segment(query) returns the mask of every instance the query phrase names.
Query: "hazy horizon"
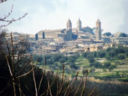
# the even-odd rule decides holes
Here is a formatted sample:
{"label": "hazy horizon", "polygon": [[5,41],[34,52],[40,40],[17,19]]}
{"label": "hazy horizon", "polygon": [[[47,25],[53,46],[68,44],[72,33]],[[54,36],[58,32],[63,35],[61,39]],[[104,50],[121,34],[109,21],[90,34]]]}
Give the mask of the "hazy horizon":
{"label": "hazy horizon", "polygon": [[16,18],[23,15],[23,14],[27,12],[28,14],[28,16],[23,19],[12,24],[7,27],[10,31],[13,31],[27,33],[33,34],[36,33],[41,30],[50,29],[57,29],[64,28],[66,27],[66,23],[68,19],[72,19],[71,20],[73,24],[73,28],[76,27],[77,20],[80,18],[82,22],[82,26],[84,27],[86,26],[95,27],[96,20],[99,19],[101,19],[103,32],[113,32],[111,33],[120,32],[128,32],[128,26],[127,28],[128,22],[127,16],[128,14],[128,10],[127,5],[128,1],[126,0],[80,0],[40,0],[36,1],[30,0],[8,0],[8,1],[2,4],[1,3],[0,9],[1,13],[0,16],[2,17],[6,15],[9,12],[12,5],[13,4],[14,5],[14,9],[12,14],[10,18]]}

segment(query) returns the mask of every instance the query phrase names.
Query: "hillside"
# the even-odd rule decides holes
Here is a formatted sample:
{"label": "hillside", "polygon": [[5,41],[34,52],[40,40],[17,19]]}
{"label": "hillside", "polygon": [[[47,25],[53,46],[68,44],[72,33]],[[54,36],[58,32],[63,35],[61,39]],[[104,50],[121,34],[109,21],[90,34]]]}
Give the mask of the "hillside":
{"label": "hillside", "polygon": [[[34,63],[40,67],[40,68],[45,66],[47,70],[49,70],[59,73],[63,72],[62,71],[62,65],[66,66],[65,67],[65,74],[69,77],[74,77],[78,71],[79,73],[78,77],[79,76],[81,77],[84,71],[87,70],[88,70],[89,74],[89,77],[95,77],[95,79],[110,80],[128,81],[128,49],[127,47],[123,47],[119,46],[118,48],[108,48],[107,50],[103,50],[96,52],[91,52],[80,54],[76,54],[73,56],[65,56],[61,54],[50,55],[44,56],[34,56],[34,58],[36,61],[36,63]],[[43,64],[45,60],[46,65],[43,65]]]}

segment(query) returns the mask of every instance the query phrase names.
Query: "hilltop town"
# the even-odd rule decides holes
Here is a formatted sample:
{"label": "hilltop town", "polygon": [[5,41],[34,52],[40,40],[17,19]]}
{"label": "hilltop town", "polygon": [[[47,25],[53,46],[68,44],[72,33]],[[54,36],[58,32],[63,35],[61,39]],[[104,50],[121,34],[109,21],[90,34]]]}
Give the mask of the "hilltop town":
{"label": "hilltop town", "polygon": [[[30,35],[21,34],[17,33],[13,33],[14,39],[14,41],[18,42],[18,40],[27,39],[30,43],[31,47],[30,51],[34,54],[48,54],[63,53],[71,55],[78,52],[80,53],[85,52],[91,52],[106,49],[109,47],[111,47],[119,45],[128,46],[128,34],[124,33],[118,32],[114,34],[110,33],[112,32],[107,32],[103,34],[102,29],[102,25],[100,20],[98,19],[96,22],[96,26],[95,26],[92,28],[88,26],[84,27],[82,25],[82,21],[79,19],[78,19],[76,28],[74,28],[72,27],[72,23],[70,19],[67,21],[66,28],[62,29],[50,30],[42,30],[36,33],[34,36],[29,34]],[[9,40],[9,37],[8,38]]]}

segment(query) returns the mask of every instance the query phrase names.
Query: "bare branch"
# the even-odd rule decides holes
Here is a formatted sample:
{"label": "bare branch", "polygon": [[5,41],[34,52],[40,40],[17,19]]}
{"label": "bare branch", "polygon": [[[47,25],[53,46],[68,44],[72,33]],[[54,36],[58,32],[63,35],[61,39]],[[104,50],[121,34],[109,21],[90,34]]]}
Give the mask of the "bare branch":
{"label": "bare branch", "polygon": [[7,63],[10,74],[12,78],[12,82],[14,94],[14,96],[16,96],[16,89],[15,85],[16,85],[14,81],[15,81],[14,75],[13,75],[10,64],[9,63],[7,55],[6,57]]}
{"label": "bare branch", "polygon": [[5,22],[8,23],[4,25],[0,25],[0,28],[5,27],[16,21],[18,21],[25,17],[25,15],[26,17],[28,13],[25,13],[24,15],[16,19],[12,19],[8,20],[4,19],[0,19],[1,22]]}
{"label": "bare branch", "polygon": [[0,3],[2,3],[8,0],[0,0]]}
{"label": "bare branch", "polygon": [[39,93],[41,86],[43,80],[43,76],[44,74],[42,71],[42,74],[39,85],[38,89],[38,93]]}
{"label": "bare branch", "polygon": [[2,18],[0,18],[0,22],[2,20],[8,19],[7,18],[12,14],[14,6],[12,5],[10,12],[8,12],[8,14]]}
{"label": "bare branch", "polygon": [[35,71],[33,69],[33,78],[35,90],[35,96],[38,96],[38,92],[37,87],[35,75]]}
{"label": "bare branch", "polygon": [[20,78],[26,76],[31,73],[34,69],[34,66],[31,70],[21,75],[16,77],[16,78]]}
{"label": "bare branch", "polygon": [[8,57],[6,55],[6,59],[8,67],[11,77],[13,77],[13,75],[10,64],[9,63]]}

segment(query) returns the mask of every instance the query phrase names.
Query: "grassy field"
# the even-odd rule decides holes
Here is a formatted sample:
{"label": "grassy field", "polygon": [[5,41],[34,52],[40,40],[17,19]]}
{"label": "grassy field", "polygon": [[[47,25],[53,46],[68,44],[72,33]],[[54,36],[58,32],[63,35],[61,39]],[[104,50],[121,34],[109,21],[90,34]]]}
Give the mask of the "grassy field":
{"label": "grassy field", "polygon": [[54,71],[56,73],[60,73],[60,75],[63,71],[64,68],[65,75],[73,77],[77,75],[76,74],[81,77],[85,71],[88,72],[88,76],[91,77],[95,77],[96,79],[109,80],[113,80],[126,81],[124,82],[128,81],[128,48],[126,47],[119,47],[117,48],[108,48],[107,50],[103,50],[96,52],[87,52],[80,54],[76,54],[72,56],[65,56],[62,54],[49,55],[45,57],[45,62],[46,64],[44,64],[44,59],[43,55],[42,57],[35,56],[35,61],[39,62],[35,64],[37,64],[37,65],[45,67],[45,69]]}
{"label": "grassy field", "polygon": [[[127,58],[123,60],[115,60],[117,59],[110,61],[106,60],[108,59],[102,58],[95,58],[96,61],[102,63],[100,64],[104,65],[104,62],[111,62],[112,65],[117,65],[115,66],[117,67],[112,70],[111,71],[107,69],[101,68],[96,68],[88,66],[90,65],[90,61],[89,63],[88,59],[85,58],[81,56],[79,57],[75,60],[74,65],[77,68],[75,69],[70,66],[70,62],[66,61],[68,62],[64,62],[65,64],[65,75],[68,76],[72,77],[76,76],[77,72],[79,72],[78,76],[83,76],[83,70],[89,70],[89,75],[87,76],[91,77],[95,77],[96,79],[109,80],[113,80],[128,81],[128,58]],[[58,62],[56,62],[55,65],[49,65],[51,66],[47,65],[46,64],[45,69],[49,70],[53,70],[56,74],[57,73],[61,74],[62,72],[62,63]]]}

